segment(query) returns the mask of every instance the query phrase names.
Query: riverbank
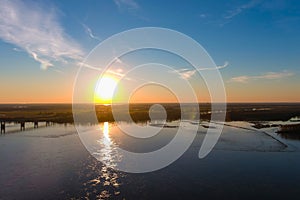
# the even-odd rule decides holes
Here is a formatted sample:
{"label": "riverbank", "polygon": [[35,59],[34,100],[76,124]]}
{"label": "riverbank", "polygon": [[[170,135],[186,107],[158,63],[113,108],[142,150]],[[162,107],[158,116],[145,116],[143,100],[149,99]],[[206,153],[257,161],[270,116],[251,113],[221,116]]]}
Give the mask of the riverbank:
{"label": "riverbank", "polygon": [[[38,121],[45,122],[47,121],[57,123],[73,123],[72,104],[0,104],[0,121],[11,122],[31,122]],[[286,121],[296,116],[300,116],[300,103],[228,103],[226,113],[226,121]],[[205,120],[209,120],[211,117],[211,105],[206,103],[194,104],[183,104],[181,109],[180,104],[168,103],[162,103],[162,104],[166,110],[167,116],[167,120],[170,121],[181,119],[194,119],[190,117],[199,117],[199,112],[196,112],[194,108],[198,107],[200,112],[200,119]],[[96,122],[88,116],[92,113],[87,113],[87,106],[90,108],[90,105],[86,105],[82,104],[77,107],[78,116],[85,120],[81,123],[93,123],[109,121],[110,122],[114,121],[111,105],[92,105],[95,109],[98,121]],[[150,107],[154,104],[130,104],[129,109],[130,115],[134,121],[141,122],[150,120],[149,111]],[[118,114],[118,118],[126,120],[126,109],[123,109],[129,105],[114,105],[114,112]],[[223,113],[226,111],[217,109],[214,114]],[[215,107],[219,107],[217,103]]]}

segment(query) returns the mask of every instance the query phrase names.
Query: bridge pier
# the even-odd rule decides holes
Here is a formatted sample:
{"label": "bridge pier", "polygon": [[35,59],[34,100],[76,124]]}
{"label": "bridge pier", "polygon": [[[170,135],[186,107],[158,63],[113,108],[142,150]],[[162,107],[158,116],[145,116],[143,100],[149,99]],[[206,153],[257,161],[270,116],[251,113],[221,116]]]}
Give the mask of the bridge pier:
{"label": "bridge pier", "polygon": [[20,125],[20,129],[21,131],[25,131],[25,122],[21,122]]}
{"label": "bridge pier", "polygon": [[34,122],[34,128],[38,128],[38,122]]}
{"label": "bridge pier", "polygon": [[5,135],[5,122],[1,122],[1,134],[4,133]]}

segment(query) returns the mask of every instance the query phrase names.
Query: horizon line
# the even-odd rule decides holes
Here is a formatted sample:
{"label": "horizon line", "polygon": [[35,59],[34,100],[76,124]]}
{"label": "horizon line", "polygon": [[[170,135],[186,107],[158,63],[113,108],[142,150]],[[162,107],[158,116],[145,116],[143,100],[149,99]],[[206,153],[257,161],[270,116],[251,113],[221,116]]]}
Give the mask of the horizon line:
{"label": "horizon line", "polygon": [[[214,103],[220,104],[223,103],[228,103],[226,104],[235,103],[275,103],[289,103],[291,104],[296,103],[300,103],[300,101],[246,101],[229,101],[227,102],[213,102]],[[25,104],[29,105],[48,104],[74,104],[71,102],[0,102],[0,105],[20,104],[25,105]],[[115,105],[120,104],[177,104],[175,103],[181,104],[178,102],[135,102],[129,103],[123,102],[125,103],[119,102],[121,103],[114,103]],[[202,104],[211,104],[212,102],[188,102],[182,102],[182,104],[197,104],[195,103]],[[75,103],[78,104],[87,104],[104,105],[112,105],[110,104],[92,103]]]}

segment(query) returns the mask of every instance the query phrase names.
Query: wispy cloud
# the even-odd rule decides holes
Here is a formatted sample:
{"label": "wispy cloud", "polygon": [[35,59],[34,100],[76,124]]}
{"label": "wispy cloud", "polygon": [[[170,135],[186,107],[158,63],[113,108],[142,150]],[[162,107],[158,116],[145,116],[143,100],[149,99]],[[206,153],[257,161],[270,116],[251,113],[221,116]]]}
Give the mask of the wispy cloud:
{"label": "wispy cloud", "polygon": [[91,37],[93,39],[100,41],[100,38],[96,36],[95,35],[92,31],[86,24],[82,24],[83,27],[87,35],[88,33],[89,37]]}
{"label": "wispy cloud", "polygon": [[[83,62],[79,62],[78,65],[79,67],[83,67],[91,69],[99,72],[99,75],[103,73],[105,74],[114,76],[115,78],[120,79],[126,76],[126,74],[123,69],[119,67],[117,68],[107,68],[109,69],[102,68],[99,66],[93,66],[89,64]],[[117,63],[123,64],[122,60],[116,57],[115,60],[116,64]],[[132,79],[128,77],[124,78],[127,80],[131,80]]]}
{"label": "wispy cloud", "polygon": [[189,69],[185,68],[187,69],[174,70],[173,72],[179,74],[179,76],[183,79],[187,80],[191,78],[191,77],[198,71],[194,69],[194,70]]}
{"label": "wispy cloud", "polygon": [[268,80],[280,79],[285,77],[289,77],[294,75],[293,73],[285,71],[281,72],[268,72],[264,74],[256,76],[241,76],[233,77],[228,81],[231,82],[246,83],[253,80],[265,79]]}
{"label": "wispy cloud", "polygon": [[80,60],[84,54],[84,53],[80,46],[65,33],[57,18],[57,11],[53,8],[47,8],[47,11],[43,9],[33,2],[29,3],[11,0],[2,0],[0,3],[0,39],[8,43],[12,44],[28,53],[31,57],[41,64],[41,68],[46,69],[49,67],[55,65],[52,63],[57,62],[66,63],[71,60]]}
{"label": "wispy cloud", "polygon": [[212,70],[218,70],[226,67],[230,64],[229,63],[228,61],[225,61],[224,65],[221,65],[214,68],[211,68],[201,67],[197,69],[193,69],[187,68],[176,70],[171,71],[171,73],[175,73],[179,74],[181,78],[187,80],[191,78],[197,71]]}
{"label": "wispy cloud", "polygon": [[208,15],[203,13],[198,16],[203,19],[207,17],[207,16]]}
{"label": "wispy cloud", "polygon": [[246,3],[242,4],[241,4],[237,6],[233,6],[231,9],[225,10],[225,12],[226,13],[222,14],[221,18],[216,19],[209,22],[211,24],[216,24],[221,27],[222,27],[231,22],[235,17],[239,15],[245,11],[253,8],[260,5],[261,4],[261,0],[251,0]]}
{"label": "wispy cloud", "polygon": [[247,3],[239,6],[238,6],[235,8],[231,10],[228,10],[226,14],[225,16],[224,14],[224,18],[227,19],[231,19],[246,10],[254,7],[261,2],[259,1],[261,0],[252,0]]}
{"label": "wispy cloud", "polygon": [[124,8],[129,9],[138,9],[139,7],[139,5],[133,0],[114,0],[114,2],[118,7],[120,9]]}
{"label": "wispy cloud", "polygon": [[216,70],[224,68],[228,66],[229,64],[229,62],[228,61],[224,61],[226,62],[222,65],[220,65],[214,68],[210,67],[212,68],[207,68],[203,67],[198,69],[199,71],[208,70]]}

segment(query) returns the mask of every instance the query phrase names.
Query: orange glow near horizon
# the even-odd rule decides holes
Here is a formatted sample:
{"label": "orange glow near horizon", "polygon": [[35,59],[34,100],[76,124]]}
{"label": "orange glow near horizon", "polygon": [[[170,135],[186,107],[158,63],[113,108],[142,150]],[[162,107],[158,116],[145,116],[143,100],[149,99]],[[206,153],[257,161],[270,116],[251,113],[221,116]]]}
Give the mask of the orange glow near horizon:
{"label": "orange glow near horizon", "polygon": [[140,88],[133,93],[130,98],[130,103],[178,103],[178,100],[174,94],[169,90],[159,85],[153,84],[149,84],[151,85],[146,85]]}
{"label": "orange glow near horizon", "polygon": [[[54,79],[49,79],[43,78],[52,84],[36,85],[22,79],[23,78],[7,80],[8,84],[4,84],[0,85],[0,90],[2,94],[0,97],[0,104],[39,104],[72,103],[73,79],[65,79],[65,76],[59,76]],[[288,102],[300,102],[300,93],[298,91],[299,84],[292,78],[290,81],[285,83],[273,81],[266,82],[259,81],[241,84],[225,82],[225,85],[228,103],[243,103]],[[178,101],[173,93],[165,88],[156,86],[145,86],[133,93],[130,100],[130,103],[175,103]],[[128,102],[123,99],[127,86],[126,84],[134,84],[134,81],[123,84],[118,84],[118,79],[112,76],[108,75],[106,76],[113,79],[106,82],[112,82],[112,84],[103,84],[104,90],[109,92],[102,94],[107,97],[104,99],[100,98],[100,94],[96,92],[96,88],[100,83],[100,79],[93,81],[90,88],[88,88],[94,95],[90,101],[101,104],[111,104],[112,99],[108,97],[112,94],[111,91],[115,90],[116,94],[114,97],[113,102],[119,103]],[[200,87],[194,82],[196,94],[199,94],[198,100],[203,103],[210,102],[209,94],[204,87]],[[189,102],[188,96],[186,96],[185,102]],[[98,86],[97,90],[102,87]]]}

